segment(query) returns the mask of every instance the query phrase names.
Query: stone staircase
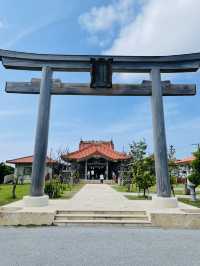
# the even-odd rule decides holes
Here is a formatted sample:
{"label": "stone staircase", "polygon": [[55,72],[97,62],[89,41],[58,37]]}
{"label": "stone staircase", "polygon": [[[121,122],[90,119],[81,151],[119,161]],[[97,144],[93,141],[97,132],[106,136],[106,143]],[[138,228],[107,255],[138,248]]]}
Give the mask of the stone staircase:
{"label": "stone staircase", "polygon": [[63,210],[59,210],[56,214],[54,220],[54,225],[70,225],[74,224],[91,225],[122,225],[127,226],[125,225],[147,227],[152,226],[151,222],[146,212],[144,211],[81,211]]}

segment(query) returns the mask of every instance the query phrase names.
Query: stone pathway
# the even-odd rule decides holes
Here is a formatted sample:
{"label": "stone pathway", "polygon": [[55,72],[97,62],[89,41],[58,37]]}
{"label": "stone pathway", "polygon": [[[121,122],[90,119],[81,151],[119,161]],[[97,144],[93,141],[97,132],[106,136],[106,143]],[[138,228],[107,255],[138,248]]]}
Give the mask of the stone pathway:
{"label": "stone pathway", "polygon": [[[22,200],[12,203],[6,206],[6,208],[23,208],[19,211],[24,211],[41,212],[45,211],[49,212],[53,212],[57,210],[87,211],[132,211],[144,211],[144,210],[148,211],[154,209],[150,200],[128,200],[125,196],[126,193],[120,193],[113,189],[110,185],[104,184],[86,184],[80,191],[75,194],[73,198],[67,200],[65,199],[57,199],[49,200],[49,205],[44,207],[38,208],[25,208]],[[171,209],[170,208],[170,212],[180,212],[180,209],[184,209],[188,208],[192,209],[196,208],[179,202],[179,208]],[[168,213],[169,209],[164,209],[163,212],[167,211]]]}
{"label": "stone pathway", "polygon": [[[110,186],[106,184],[86,184],[73,198],[67,201],[65,201],[65,205],[61,205],[64,209],[77,210],[108,210],[106,211],[115,210],[140,210],[144,209],[144,207],[142,203],[143,201],[137,201],[137,202],[129,200],[120,193],[116,191]],[[145,206],[146,204],[149,205],[151,204],[150,200],[149,202],[145,201]]]}

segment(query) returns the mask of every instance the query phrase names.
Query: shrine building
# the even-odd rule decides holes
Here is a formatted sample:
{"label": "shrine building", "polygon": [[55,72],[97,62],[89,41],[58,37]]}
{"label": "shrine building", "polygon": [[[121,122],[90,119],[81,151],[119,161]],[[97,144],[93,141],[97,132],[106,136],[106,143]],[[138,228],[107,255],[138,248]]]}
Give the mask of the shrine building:
{"label": "shrine building", "polygon": [[79,149],[73,152],[66,154],[62,156],[63,160],[71,164],[71,168],[79,171],[80,179],[91,180],[98,180],[103,173],[105,180],[111,180],[117,178],[120,166],[124,161],[128,159],[128,155],[123,152],[119,152],[114,149],[114,145],[113,141],[83,141],[81,140],[79,144]]}

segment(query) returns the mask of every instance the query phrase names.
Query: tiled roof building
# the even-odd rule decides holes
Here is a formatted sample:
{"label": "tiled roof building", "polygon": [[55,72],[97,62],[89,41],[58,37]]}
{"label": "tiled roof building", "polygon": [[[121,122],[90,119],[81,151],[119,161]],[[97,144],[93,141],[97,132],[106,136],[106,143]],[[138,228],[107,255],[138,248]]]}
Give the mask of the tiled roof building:
{"label": "tiled roof building", "polygon": [[106,179],[111,179],[117,175],[118,169],[121,162],[126,160],[129,158],[127,154],[123,152],[119,152],[114,149],[114,145],[112,141],[80,141],[79,145],[79,149],[73,152],[66,154],[62,156],[63,160],[70,162],[74,168],[78,169],[80,173],[81,178],[87,179],[98,180],[102,173]]}

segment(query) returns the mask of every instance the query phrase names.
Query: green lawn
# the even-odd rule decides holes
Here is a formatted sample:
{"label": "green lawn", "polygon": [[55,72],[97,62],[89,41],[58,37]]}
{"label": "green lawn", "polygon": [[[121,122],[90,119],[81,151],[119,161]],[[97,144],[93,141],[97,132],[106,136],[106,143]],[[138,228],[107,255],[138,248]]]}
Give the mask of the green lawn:
{"label": "green lawn", "polygon": [[[17,185],[16,192],[16,194],[17,198],[15,199],[12,198],[12,185],[8,184],[3,184],[1,185],[0,186],[0,206],[22,199],[24,195],[29,195],[30,185],[31,184]],[[66,189],[60,199],[68,199],[72,197],[73,197],[73,195],[81,189],[84,185],[83,183],[79,183],[81,184],[76,184],[71,186]]]}
{"label": "green lawn", "polygon": [[199,199],[195,201],[191,201],[191,199],[179,198],[178,199],[179,201],[183,203],[187,204],[200,208],[200,199]]}
{"label": "green lawn", "polygon": [[[112,187],[119,192],[128,192],[127,186],[113,185]],[[137,193],[138,191],[138,190],[135,185],[134,183],[132,186],[131,184],[131,191],[129,192]],[[153,186],[149,189],[150,193],[155,193],[156,191],[156,186]]]}
{"label": "green lawn", "polygon": [[[178,185],[174,185],[175,194],[178,195],[185,195],[184,188],[186,187],[182,184],[176,184]],[[128,192],[127,186],[113,185],[112,187],[119,192]],[[137,193],[138,191],[135,185],[133,184],[131,187],[131,191],[129,192]],[[150,193],[156,193],[156,186],[152,186],[149,190]],[[196,192],[198,194],[200,194],[200,188],[199,186]],[[142,194],[142,191],[141,192]]]}
{"label": "green lawn", "polygon": [[75,184],[69,187],[67,187],[67,188],[63,193],[60,199],[68,199],[73,197],[84,185],[84,183],[78,183],[80,184]]}
{"label": "green lawn", "polygon": [[0,206],[10,203],[14,201],[22,199],[23,197],[24,196],[29,194],[30,184],[18,185],[17,184],[16,193],[17,198],[15,199],[12,198],[12,185],[8,184],[3,184],[1,185],[0,186]]}

